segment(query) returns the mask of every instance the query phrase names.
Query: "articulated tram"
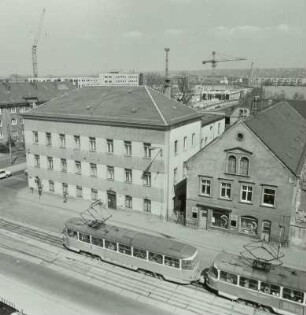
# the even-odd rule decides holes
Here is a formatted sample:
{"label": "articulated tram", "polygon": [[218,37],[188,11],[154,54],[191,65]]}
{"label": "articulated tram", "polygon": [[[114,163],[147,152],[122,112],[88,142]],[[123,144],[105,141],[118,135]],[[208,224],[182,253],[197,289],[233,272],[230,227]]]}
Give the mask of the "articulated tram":
{"label": "articulated tram", "polygon": [[258,269],[256,266],[256,261],[239,256],[225,253],[221,253],[216,257],[205,278],[205,282],[207,286],[215,291],[218,295],[226,297],[233,300],[240,300],[252,302],[254,306],[265,306],[280,314],[285,314],[306,315],[306,272],[289,268],[282,266],[274,266],[270,265],[270,268],[264,269]]}
{"label": "articulated tram", "polygon": [[161,277],[166,280],[182,284],[189,284],[200,279],[198,252],[197,248],[183,243],[168,239],[134,231],[110,225],[90,226],[80,218],[73,218],[66,221],[63,233],[63,243],[66,248],[76,252],[83,252],[102,259],[102,260],[145,273],[149,273],[154,276]]}

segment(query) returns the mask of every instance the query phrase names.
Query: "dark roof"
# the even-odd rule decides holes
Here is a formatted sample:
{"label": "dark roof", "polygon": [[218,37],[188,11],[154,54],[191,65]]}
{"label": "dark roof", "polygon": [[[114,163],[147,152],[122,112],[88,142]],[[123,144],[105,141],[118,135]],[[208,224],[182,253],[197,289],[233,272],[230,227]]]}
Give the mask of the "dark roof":
{"label": "dark roof", "polygon": [[126,124],[139,125],[143,127],[150,126],[163,128],[187,122],[191,120],[200,120],[200,115],[194,110],[151,89],[143,86],[137,87],[85,87],[51,101],[30,111],[25,114],[33,119],[64,119],[65,121],[74,120],[97,123],[122,125]]}
{"label": "dark roof", "polygon": [[0,105],[6,105],[23,104],[27,103],[27,99],[36,99],[40,104],[58,97],[77,88],[72,83],[68,82],[44,82],[30,83],[26,82],[18,83],[14,83],[0,82]]}
{"label": "dark roof", "polygon": [[75,229],[86,234],[106,239],[115,242],[131,246],[156,253],[163,254],[177,258],[182,259],[189,258],[194,255],[198,251],[195,247],[173,240],[143,233],[111,225],[102,225],[97,228],[91,228],[80,218],[75,217],[70,219],[65,222],[65,226],[68,228]]}
{"label": "dark roof", "polygon": [[288,100],[288,102],[295,110],[299,112],[299,114],[303,116],[305,120],[306,118],[306,101],[304,100]]}
{"label": "dark roof", "polygon": [[225,118],[225,117],[224,113],[218,114],[206,113],[202,113],[202,118],[201,116],[202,124],[201,122],[202,127],[211,123]]}
{"label": "dark roof", "polygon": [[221,253],[216,257],[214,262],[217,268],[226,271],[252,278],[256,279],[273,284],[283,286],[289,288],[294,289],[305,292],[306,290],[306,272],[289,268],[284,266],[272,266],[270,271],[262,271],[251,267],[253,261],[242,257],[226,253]]}
{"label": "dark roof", "polygon": [[306,120],[285,101],[282,101],[260,112],[254,118],[253,116],[243,122],[256,134],[256,135],[276,156],[294,175],[299,175],[305,159],[306,147]]}

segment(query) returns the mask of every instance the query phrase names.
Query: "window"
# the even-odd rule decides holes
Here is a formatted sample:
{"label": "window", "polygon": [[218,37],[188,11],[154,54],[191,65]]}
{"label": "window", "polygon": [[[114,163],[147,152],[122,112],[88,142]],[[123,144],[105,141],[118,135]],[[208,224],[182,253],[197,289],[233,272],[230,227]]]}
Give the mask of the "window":
{"label": "window", "polygon": [[128,195],[126,195],[125,198],[125,207],[129,209],[132,209],[132,197]]}
{"label": "window", "polygon": [[103,239],[97,238],[92,236],[92,244],[100,247],[104,247],[103,243]]}
{"label": "window", "polygon": [[67,229],[67,232],[68,236],[76,239],[78,238],[78,234],[77,231],[74,231],[70,229]]}
{"label": "window", "polygon": [[144,185],[147,186],[151,186],[151,173],[149,172],[144,172],[143,175]]}
{"label": "window", "polygon": [[187,176],[187,172],[188,170],[186,162],[184,162],[183,165],[183,177],[186,178]]}
{"label": "window", "polygon": [[33,131],[33,142],[34,144],[38,144],[38,132],[37,131]]}
{"label": "window", "polygon": [[145,250],[139,249],[134,247],[133,250],[133,256],[141,259],[145,259],[146,261],[147,257],[147,252]]}
{"label": "window", "polygon": [[38,155],[34,155],[34,166],[36,167],[40,167],[40,156]]}
{"label": "window", "polygon": [[63,194],[67,195],[68,193],[68,184],[64,183],[62,183],[62,188]]}
{"label": "window", "polygon": [[238,281],[238,279],[237,275],[223,271],[220,271],[220,280],[233,284],[237,285]]}
{"label": "window", "polygon": [[96,151],[96,138],[92,137],[90,137],[89,140],[90,151]]}
{"label": "window", "polygon": [[180,259],[169,257],[170,256],[165,256],[164,261],[165,265],[168,266],[176,268],[179,268],[180,267],[179,260]]}
{"label": "window", "polygon": [[125,182],[128,183],[132,183],[132,170],[130,169],[125,169]]}
{"label": "window", "polygon": [[75,161],[75,168],[76,174],[82,175],[81,174],[81,162],[79,161]]}
{"label": "window", "polygon": [[230,199],[231,197],[231,183],[226,182],[222,182],[221,184],[220,197],[226,199]]}
{"label": "window", "polygon": [[239,171],[240,175],[248,176],[249,168],[249,162],[248,158],[244,157],[243,156],[240,160],[240,164]]}
{"label": "window", "polygon": [[132,252],[131,247],[126,245],[120,244],[119,243],[119,248],[118,250],[119,252],[124,254],[129,255],[131,256]]}
{"label": "window", "polygon": [[177,139],[174,143],[174,154],[177,155],[178,151],[178,143]]}
{"label": "window", "polygon": [[46,145],[51,146],[52,144],[52,140],[51,133],[46,133]]}
{"label": "window", "polygon": [[218,136],[220,134],[220,130],[221,124],[219,121],[217,129],[218,131]]}
{"label": "window", "polygon": [[303,303],[304,295],[304,293],[299,291],[286,288],[283,288],[283,293],[282,295],[284,299],[286,299],[300,303]]}
{"label": "window", "polygon": [[61,171],[63,172],[67,172],[67,160],[65,159],[61,159]]}
{"label": "window", "polygon": [[76,194],[78,198],[82,198],[83,194],[82,193],[82,187],[80,186],[76,186]]}
{"label": "window", "polygon": [[113,181],[114,179],[114,167],[112,166],[107,166],[107,179]]}
{"label": "window", "polygon": [[125,151],[125,155],[127,156],[131,156],[132,154],[132,143],[129,141],[124,141]]}
{"label": "window", "polygon": [[97,190],[92,188],[91,191],[91,199],[93,200],[97,200],[98,196],[98,194]]}
{"label": "window", "polygon": [[162,264],[163,262],[163,257],[162,255],[151,252],[149,252],[149,261],[159,264]]}
{"label": "window", "polygon": [[48,168],[49,170],[53,170],[53,158],[51,157],[47,157],[48,163]]}
{"label": "window", "polygon": [[17,120],[15,119],[11,119],[11,125],[17,125]]}
{"label": "window", "polygon": [[228,229],[229,223],[229,215],[226,211],[218,210],[213,210],[212,212],[211,225],[214,227],[219,228]]}
{"label": "window", "polygon": [[105,248],[113,251],[117,251],[117,243],[115,242],[110,241],[106,240],[105,241]]}
{"label": "window", "polygon": [[211,196],[211,180],[207,179],[200,179],[200,194],[203,195],[207,196]]}
{"label": "window", "polygon": [[20,124],[24,124],[24,119],[22,118],[20,118]]}
{"label": "window", "polygon": [[16,107],[11,107],[10,109],[10,113],[16,113]]}
{"label": "window", "polygon": [[197,261],[195,260],[189,260],[185,259],[187,260],[182,260],[182,269],[187,270],[193,270],[196,265],[197,265]]}
{"label": "window", "polygon": [[212,265],[209,269],[209,275],[216,279],[218,279],[218,270],[213,266]]}
{"label": "window", "polygon": [[144,157],[147,158],[151,158],[151,152],[150,147],[151,149],[151,144],[149,143],[144,143]]}
{"label": "window", "polygon": [[253,279],[248,278],[240,276],[239,285],[246,288],[250,288],[249,289],[257,291],[258,289],[258,281]]}
{"label": "window", "polygon": [[54,192],[54,181],[50,180],[49,181],[49,190],[50,192]]}
{"label": "window", "polygon": [[144,211],[147,212],[151,212],[151,200],[150,200],[146,198],[144,200]]}
{"label": "window", "polygon": [[262,201],[263,205],[272,206],[276,205],[275,204],[275,189],[269,188],[264,188],[263,191],[263,199]]}
{"label": "window", "polygon": [[113,141],[112,139],[107,139],[107,152],[109,153],[113,153],[114,152]]}
{"label": "window", "polygon": [[2,120],[0,120],[0,127],[4,126],[2,124]]}
{"label": "window", "polygon": [[97,176],[97,165],[93,163],[90,163],[90,176],[95,177]]}
{"label": "window", "polygon": [[61,134],[59,135],[60,139],[60,146],[61,148],[65,148],[66,146],[66,141],[65,134]]}
{"label": "window", "polygon": [[177,182],[177,176],[178,170],[176,167],[173,171],[173,179],[175,185]]}
{"label": "window", "polygon": [[243,233],[248,235],[252,235],[256,236],[258,232],[258,221],[256,218],[249,216],[242,216],[240,219],[240,227],[239,231]]}
{"label": "window", "polygon": [[275,285],[269,284],[271,283],[261,282],[260,287],[260,291],[266,294],[274,295],[276,296],[280,296],[280,287]]}
{"label": "window", "polygon": [[246,202],[250,202],[252,201],[253,187],[249,185],[243,184],[241,187],[241,201]]}
{"label": "window", "polygon": [[74,138],[74,148],[78,150],[80,149],[80,136],[75,135]]}
{"label": "window", "polygon": [[228,157],[227,168],[228,173],[235,174],[236,174],[236,157],[232,155]]}
{"label": "window", "polygon": [[183,144],[183,149],[186,150],[187,148],[187,137],[184,137]]}
{"label": "window", "polygon": [[195,133],[192,133],[191,145],[194,146],[195,144]]}
{"label": "window", "polygon": [[86,234],[82,233],[79,232],[79,240],[87,243],[90,243],[90,236]]}

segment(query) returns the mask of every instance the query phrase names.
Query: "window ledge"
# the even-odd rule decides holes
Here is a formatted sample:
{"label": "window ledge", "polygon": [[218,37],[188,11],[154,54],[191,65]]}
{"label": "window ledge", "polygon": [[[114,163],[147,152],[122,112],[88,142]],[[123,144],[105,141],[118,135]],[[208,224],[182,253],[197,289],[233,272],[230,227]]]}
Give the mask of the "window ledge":
{"label": "window ledge", "polygon": [[230,198],[222,197],[218,197],[218,200],[231,201],[233,200]]}
{"label": "window ledge", "polygon": [[246,178],[250,178],[250,175],[245,175],[236,173],[232,173],[224,172],[225,175],[238,176],[239,177]]}
{"label": "window ledge", "polygon": [[212,198],[212,196],[210,195],[198,194],[198,196],[208,198]]}
{"label": "window ledge", "polygon": [[253,202],[243,201],[239,200],[241,201],[237,201],[242,204],[253,205]]}
{"label": "window ledge", "polygon": [[272,209],[276,209],[277,208],[273,205],[264,204],[260,204],[260,207],[268,208]]}

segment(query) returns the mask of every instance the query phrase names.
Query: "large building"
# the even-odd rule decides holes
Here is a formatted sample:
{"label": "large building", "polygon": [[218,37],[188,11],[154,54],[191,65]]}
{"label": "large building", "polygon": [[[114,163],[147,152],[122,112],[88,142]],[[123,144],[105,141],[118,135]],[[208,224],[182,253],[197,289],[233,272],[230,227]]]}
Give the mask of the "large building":
{"label": "large building", "polygon": [[306,120],[286,102],[280,102],[245,120],[238,121],[219,137],[193,156],[187,163],[187,179],[186,224],[197,229],[219,229],[276,242],[280,239],[283,243],[287,243],[290,235],[290,228],[294,225],[297,214],[306,213],[305,205],[306,195],[306,165],[305,161],[306,143]]}
{"label": "large building", "polygon": [[[43,186],[43,191],[62,195],[67,193],[71,196],[90,200],[100,199],[110,208],[130,209],[149,212],[167,218],[171,217],[174,203],[174,186],[184,178],[184,163],[201,148],[202,116],[188,107],[144,86],[141,87],[84,87],[62,97],[49,102],[24,114],[27,163],[29,178],[29,186],[37,190],[39,185]],[[211,122],[216,130],[215,137],[222,133],[224,129],[223,117],[218,116],[219,128],[215,119]]]}
{"label": "large building", "polygon": [[71,83],[66,82],[22,83],[9,83],[4,81],[0,83],[0,143],[5,143],[8,141],[9,137],[15,141],[19,142],[23,142],[24,138],[23,133],[23,119],[22,114],[30,109],[75,89],[75,86]]}

